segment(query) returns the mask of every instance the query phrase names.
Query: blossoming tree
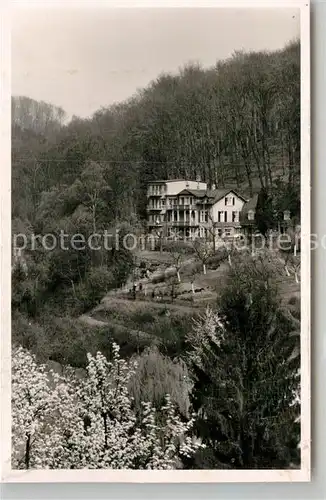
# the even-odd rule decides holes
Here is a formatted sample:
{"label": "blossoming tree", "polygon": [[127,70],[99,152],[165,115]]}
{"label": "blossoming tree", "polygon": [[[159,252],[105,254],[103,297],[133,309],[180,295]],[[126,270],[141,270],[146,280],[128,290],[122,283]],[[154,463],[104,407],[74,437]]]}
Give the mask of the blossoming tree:
{"label": "blossoming tree", "polygon": [[183,457],[190,457],[201,445],[193,440],[191,434],[193,419],[182,422],[168,394],[163,408],[156,410],[150,402],[143,402],[140,415],[134,410],[133,401],[128,392],[128,384],[135,371],[135,364],[121,359],[118,345],[112,344],[112,360],[107,360],[99,351],[94,357],[89,353],[86,378],[79,380],[73,376],[60,377],[37,363],[34,357],[27,351],[19,347],[13,353],[12,415],[13,413],[13,468],[52,468],[169,469],[181,466]]}

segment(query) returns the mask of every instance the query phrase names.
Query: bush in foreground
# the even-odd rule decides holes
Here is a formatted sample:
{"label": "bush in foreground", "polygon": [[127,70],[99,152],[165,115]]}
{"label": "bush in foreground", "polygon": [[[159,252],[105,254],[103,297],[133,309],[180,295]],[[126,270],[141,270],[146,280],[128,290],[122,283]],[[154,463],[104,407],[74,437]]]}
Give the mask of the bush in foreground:
{"label": "bush in foreground", "polygon": [[[300,413],[298,397],[299,389],[300,347],[295,322],[285,315],[281,307],[267,271],[256,262],[238,263],[232,271],[229,285],[221,295],[218,313],[210,310],[197,323],[188,337],[190,352],[188,357],[189,367],[194,376],[193,405],[198,416],[196,420],[196,431],[207,447],[201,454],[201,468],[220,468],[231,467],[236,469],[289,468],[291,464],[300,464],[299,452],[300,426],[297,419]],[[190,466],[199,467],[196,459]]]}
{"label": "bush in foreground", "polygon": [[176,412],[169,395],[166,395],[164,405],[157,411],[150,402],[142,402],[140,414],[136,415],[128,390],[128,385],[135,372],[135,365],[120,358],[118,345],[113,344],[112,361],[108,361],[99,351],[96,356],[88,355],[87,378],[80,380],[68,375],[62,377],[46,369],[44,365],[37,365],[33,356],[27,351],[20,347],[14,349],[12,363],[12,402],[13,444],[12,465],[14,469],[45,468],[54,468],[77,469],[81,468],[142,469],[171,469],[180,467],[181,460],[192,455],[200,445],[192,441],[191,432],[194,420],[182,421]]}

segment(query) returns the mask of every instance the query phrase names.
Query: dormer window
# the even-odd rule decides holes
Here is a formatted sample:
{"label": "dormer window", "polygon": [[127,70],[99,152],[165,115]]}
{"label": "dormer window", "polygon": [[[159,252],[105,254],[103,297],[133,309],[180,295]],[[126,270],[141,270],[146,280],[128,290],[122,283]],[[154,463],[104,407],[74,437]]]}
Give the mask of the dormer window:
{"label": "dormer window", "polygon": [[254,210],[249,210],[248,213],[248,220],[254,220],[255,213]]}
{"label": "dormer window", "polygon": [[235,204],[235,198],[232,196],[228,196],[226,197],[225,198],[225,206],[231,206]]}
{"label": "dormer window", "polygon": [[290,220],[290,212],[289,210],[285,210],[283,216],[284,214],[284,220],[286,221]]}

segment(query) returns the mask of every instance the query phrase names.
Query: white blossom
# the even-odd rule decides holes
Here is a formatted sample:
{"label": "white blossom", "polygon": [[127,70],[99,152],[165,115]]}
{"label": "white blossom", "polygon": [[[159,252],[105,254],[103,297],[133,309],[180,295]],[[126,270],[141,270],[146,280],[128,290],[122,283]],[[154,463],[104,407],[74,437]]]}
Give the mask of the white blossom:
{"label": "white blossom", "polygon": [[13,467],[95,469],[101,468],[118,469],[172,469],[180,466],[181,457],[189,457],[202,445],[193,439],[192,433],[193,419],[183,422],[178,415],[169,395],[166,396],[165,405],[157,411],[150,402],[143,402],[141,415],[137,414],[133,406],[133,401],[128,392],[128,384],[135,372],[136,364],[120,359],[119,346],[113,343],[113,356],[110,362],[99,352],[94,356],[88,353],[87,377],[81,381],[71,376],[60,377],[51,371],[47,371],[45,366],[37,364],[34,357],[27,351],[21,348],[15,349],[13,353],[13,387],[12,391],[13,435]]}

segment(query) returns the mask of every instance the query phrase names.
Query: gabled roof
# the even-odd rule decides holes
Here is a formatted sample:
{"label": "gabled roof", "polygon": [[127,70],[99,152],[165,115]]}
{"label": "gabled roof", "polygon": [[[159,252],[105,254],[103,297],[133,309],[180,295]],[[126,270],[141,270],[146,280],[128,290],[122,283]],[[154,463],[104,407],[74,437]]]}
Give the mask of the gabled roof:
{"label": "gabled roof", "polygon": [[242,209],[242,213],[243,215],[247,215],[250,209],[251,210],[256,210],[258,199],[258,194],[256,193],[246,202]]}
{"label": "gabled roof", "polygon": [[247,202],[247,199],[245,198],[234,190],[229,188],[225,188],[223,189],[207,190],[189,189],[185,189],[179,192],[176,196],[180,196],[190,194],[198,198],[204,198],[206,197],[212,200],[213,203],[215,203],[227,195],[227,194],[232,193],[243,200],[243,201]]}
{"label": "gabled roof", "polygon": [[247,199],[245,198],[234,190],[235,189],[225,188],[227,189],[222,189],[216,190],[212,193],[214,193],[214,203],[218,202],[219,200],[223,198],[230,193],[232,193],[236,195],[237,197],[241,199],[245,202],[247,202]]}
{"label": "gabled roof", "polygon": [[258,193],[256,193],[245,203],[240,213],[240,220],[242,224],[249,226],[254,226],[255,224],[255,219],[251,220],[248,219],[248,212],[251,210],[255,211],[257,207],[258,197]]}

